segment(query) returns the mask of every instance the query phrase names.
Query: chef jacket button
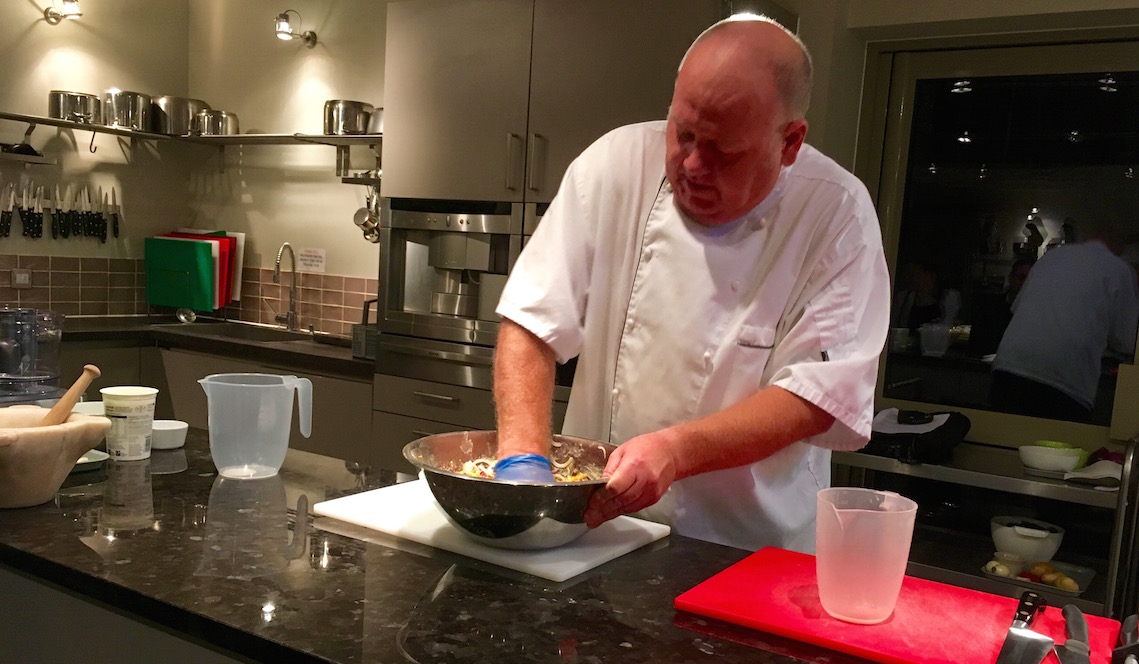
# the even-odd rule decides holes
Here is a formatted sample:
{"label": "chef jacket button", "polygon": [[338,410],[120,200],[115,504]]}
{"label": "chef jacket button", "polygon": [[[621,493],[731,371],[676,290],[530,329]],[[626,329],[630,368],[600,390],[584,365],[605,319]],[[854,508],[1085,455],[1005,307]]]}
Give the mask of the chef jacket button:
{"label": "chef jacket button", "polygon": [[739,290],[740,285],[738,281],[733,281],[730,283],[730,287],[731,291],[736,292]]}
{"label": "chef jacket button", "polygon": [[611,393],[613,397],[617,397],[619,393],[619,391],[617,388],[613,388]]}
{"label": "chef jacket button", "polygon": [[650,248],[646,248],[644,251],[644,259],[646,262],[651,260],[653,255],[653,250]]}

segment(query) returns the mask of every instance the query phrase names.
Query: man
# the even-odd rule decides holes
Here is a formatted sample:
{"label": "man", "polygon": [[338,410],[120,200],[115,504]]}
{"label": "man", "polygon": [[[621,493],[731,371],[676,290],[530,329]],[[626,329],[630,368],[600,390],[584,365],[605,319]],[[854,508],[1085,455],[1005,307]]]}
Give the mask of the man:
{"label": "man", "polygon": [[1121,358],[1130,361],[1134,354],[1139,313],[1139,292],[1134,269],[1119,256],[1123,249],[1109,228],[1094,229],[1085,242],[1065,244],[1048,250],[1033,266],[1012,306],[1012,316],[997,349],[991,371],[990,404],[1001,411],[1046,418],[1090,422],[1106,360],[1117,363]]}
{"label": "man", "polygon": [[626,512],[668,523],[680,534],[750,549],[770,545],[813,551],[816,492],[829,484],[829,449],[857,449],[869,439],[878,357],[885,341],[889,315],[889,283],[876,216],[864,185],[804,142],[811,73],[809,56],[798,39],[769,19],[751,16],[718,22],[697,39],[681,63],[667,122],[651,122],[615,129],[587,149],[568,169],[558,194],[512,272],[497,310],[503,316],[495,359],[495,388],[500,444],[497,478],[520,481],[551,480],[547,451],[555,362],[579,356],[563,433],[621,444],[606,464],[607,487],[595,494],[585,517],[591,527]]}

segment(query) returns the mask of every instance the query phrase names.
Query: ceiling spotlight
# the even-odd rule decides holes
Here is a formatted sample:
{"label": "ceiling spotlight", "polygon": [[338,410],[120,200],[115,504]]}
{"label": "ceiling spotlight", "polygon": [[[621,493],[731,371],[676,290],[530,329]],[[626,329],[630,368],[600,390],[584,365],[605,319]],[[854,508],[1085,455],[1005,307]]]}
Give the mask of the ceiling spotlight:
{"label": "ceiling spotlight", "polygon": [[295,38],[302,39],[308,48],[314,47],[317,42],[317,36],[315,32],[310,30],[302,32],[294,31],[289,14],[290,12],[297,15],[299,26],[301,18],[299,13],[295,10],[290,9],[278,15],[274,18],[274,30],[277,37],[282,40],[291,40]]}
{"label": "ceiling spotlight", "polygon": [[1084,137],[1078,130],[1073,130],[1067,133],[1067,141],[1074,143],[1079,143],[1083,141]]}
{"label": "ceiling spotlight", "polygon": [[967,144],[972,142],[972,138],[970,136],[968,131],[964,131],[960,136],[958,136],[956,140],[960,143]]}
{"label": "ceiling spotlight", "polygon": [[1116,79],[1109,73],[1098,80],[1100,90],[1107,92],[1116,92],[1118,91]]}
{"label": "ceiling spotlight", "polygon": [[44,10],[44,16],[46,21],[52,25],[57,25],[65,19],[75,19],[83,15],[79,6],[79,0],[62,0],[61,8],[56,8],[53,0],[53,4]]}
{"label": "ceiling spotlight", "polygon": [[936,164],[932,162],[931,162],[928,167],[927,169],[930,174],[937,174],[938,170]]}
{"label": "ceiling spotlight", "polygon": [[978,177],[983,180],[987,178],[987,164],[983,163],[980,168]]}
{"label": "ceiling spotlight", "polygon": [[966,93],[972,91],[971,82],[968,80],[958,80],[952,85],[950,92],[955,93]]}

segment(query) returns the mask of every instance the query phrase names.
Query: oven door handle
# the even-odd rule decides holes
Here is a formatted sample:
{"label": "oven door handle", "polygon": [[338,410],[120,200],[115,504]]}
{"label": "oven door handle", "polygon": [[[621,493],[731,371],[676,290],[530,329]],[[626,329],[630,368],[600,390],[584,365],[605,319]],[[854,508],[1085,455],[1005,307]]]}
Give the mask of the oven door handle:
{"label": "oven door handle", "polygon": [[415,347],[398,344],[384,343],[383,347],[391,351],[411,355],[459,362],[472,365],[489,366],[493,364],[492,356],[484,357],[456,352],[425,348]]}

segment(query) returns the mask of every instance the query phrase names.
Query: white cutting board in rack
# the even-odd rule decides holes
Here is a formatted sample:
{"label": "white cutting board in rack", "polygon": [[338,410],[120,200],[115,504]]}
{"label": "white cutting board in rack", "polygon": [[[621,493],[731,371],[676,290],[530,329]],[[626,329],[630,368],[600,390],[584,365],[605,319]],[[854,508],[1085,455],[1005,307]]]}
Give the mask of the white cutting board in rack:
{"label": "white cutting board in rack", "polygon": [[448,521],[424,480],[416,480],[316,503],[313,507],[314,513],[387,534],[558,582],[566,580],[668,535],[671,529],[666,525],[623,516],[607,522],[565,545],[545,550],[505,550],[484,545],[467,537]]}

